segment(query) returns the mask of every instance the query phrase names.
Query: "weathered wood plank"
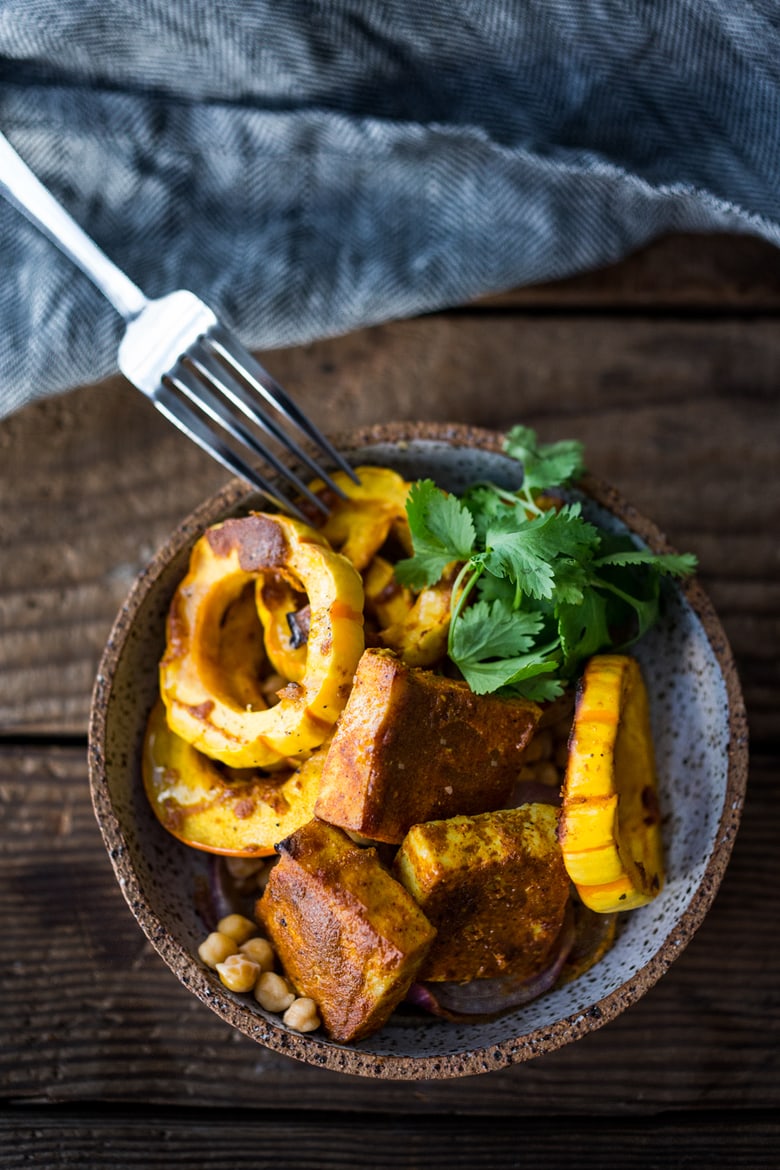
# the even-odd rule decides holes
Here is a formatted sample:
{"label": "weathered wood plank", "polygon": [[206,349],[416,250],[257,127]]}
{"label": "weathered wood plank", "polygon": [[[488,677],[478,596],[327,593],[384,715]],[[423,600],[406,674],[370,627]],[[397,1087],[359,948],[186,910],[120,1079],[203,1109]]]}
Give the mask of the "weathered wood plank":
{"label": "weathered wood plank", "polygon": [[[584,440],[592,469],[621,488],[639,509],[654,517],[678,545],[699,554],[703,581],[720,609],[742,673],[754,739],[764,741],[780,736],[780,618],[778,614],[776,533],[780,519],[780,450],[776,388],[780,379],[780,331],[774,318],[726,320],[595,316],[526,315],[514,313],[445,315],[369,329],[342,338],[265,355],[267,363],[325,429],[415,417],[503,427],[521,420],[536,427],[544,438],[571,436]],[[133,577],[175,524],[224,480],[223,473],[126,384],[110,382],[31,406],[0,424],[0,725],[7,734],[84,734],[93,674],[111,623]]]}
{"label": "weathered wood plank", "polygon": [[107,1110],[96,1116],[29,1109],[0,1118],[0,1167],[11,1170],[34,1164],[51,1168],[79,1165],[95,1170],[121,1170],[137,1166],[149,1170],[196,1166],[228,1170],[247,1163],[258,1170],[295,1165],[296,1170],[321,1170],[322,1166],[377,1170],[428,1167],[432,1170],[490,1166],[492,1170],[513,1170],[539,1164],[549,1170],[587,1163],[605,1170],[630,1166],[636,1170],[653,1170],[662,1165],[727,1167],[731,1170],[751,1170],[772,1165],[780,1136],[780,1124],[770,1114],[706,1114],[698,1118],[667,1116],[638,1121],[583,1118],[565,1122],[547,1115],[523,1120],[521,1131],[512,1119],[491,1119],[490,1123],[462,1117],[335,1118],[326,1114],[310,1119],[283,1112],[276,1116],[233,1115],[227,1125],[213,1114],[188,1115],[182,1110],[145,1110],[143,1116]]}
{"label": "weathered wood plank", "polygon": [[779,1014],[780,938],[774,928],[775,892],[780,885],[780,814],[776,754],[754,760],[743,822],[728,872],[710,914],[684,953],[646,997],[603,1029],[551,1055],[514,1068],[462,1080],[415,1083],[371,1081],[312,1068],[268,1051],[232,1030],[191,996],[165,967],[137,927],[115,881],[90,808],[84,752],[76,747],[40,749],[0,748],[0,919],[3,923],[0,975],[0,1096],[7,1101],[50,1104],[106,1101],[274,1111],[285,1108],[347,1112],[453,1113],[523,1119],[552,1116],[640,1116],[666,1110],[774,1108],[780,1098]]}
{"label": "weathered wood plank", "polygon": [[700,310],[719,313],[746,311],[776,311],[780,305],[780,250],[764,240],[747,236],[678,234],[664,237],[639,250],[622,261],[575,277],[498,294],[478,302],[487,307],[503,306],[528,309],[608,309],[619,312],[642,308],[657,312],[674,308],[681,313]]}

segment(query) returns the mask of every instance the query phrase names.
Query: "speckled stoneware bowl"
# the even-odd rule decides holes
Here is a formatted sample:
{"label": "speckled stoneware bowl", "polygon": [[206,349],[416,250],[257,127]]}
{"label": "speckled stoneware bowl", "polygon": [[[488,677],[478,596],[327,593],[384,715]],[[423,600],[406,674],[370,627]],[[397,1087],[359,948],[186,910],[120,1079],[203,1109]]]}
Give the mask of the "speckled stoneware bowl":
{"label": "speckled stoneware bowl", "polygon": [[[379,1034],[353,1047],[332,1042],[318,1032],[303,1035],[287,1030],[278,1017],[264,1012],[250,996],[233,996],[195,956],[206,929],[196,909],[195,891],[204,885],[207,856],[178,842],[160,827],[147,804],[141,781],[140,754],[145,722],[154,697],[168,603],[185,569],[191,544],[207,525],[261,503],[236,480],[196,512],[172,536],[134,586],[112,630],[96,681],[90,731],[90,772],[95,812],[122,891],[146,936],[183,984],[223,1019],[256,1042],[314,1065],[365,1076],[404,1079],[445,1078],[489,1071],[551,1051],[603,1025],[639,999],[669,967],[701,924],[723,876],[741,813],[747,770],[747,743],[744,708],[729,646],[711,604],[696,582],[666,587],[663,619],[637,648],[651,696],[667,863],[666,888],[651,905],[623,917],[615,947],[589,973],[521,1009],[487,1023],[455,1024],[432,1019],[391,1021]],[[479,477],[516,487],[521,474],[518,465],[501,454],[501,434],[454,426],[409,424],[377,427],[341,436],[340,445],[351,462],[390,465],[408,478],[431,476],[443,487],[459,491]],[[630,531],[657,552],[669,549],[659,531],[607,486],[588,479],[584,504],[590,517],[605,526]]]}

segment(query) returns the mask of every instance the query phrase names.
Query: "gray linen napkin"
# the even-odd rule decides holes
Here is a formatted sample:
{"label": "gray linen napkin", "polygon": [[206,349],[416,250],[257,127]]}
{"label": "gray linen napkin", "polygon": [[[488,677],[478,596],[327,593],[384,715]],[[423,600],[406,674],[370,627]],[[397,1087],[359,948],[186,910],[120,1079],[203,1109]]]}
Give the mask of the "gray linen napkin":
{"label": "gray linen napkin", "polygon": [[[770,0],[633,0],[450,0],[449,4],[410,0],[299,0],[0,0],[0,129],[94,238],[150,296],[186,286],[205,298],[253,348],[296,343],[430,310],[524,283],[556,278],[615,260],[660,234],[675,230],[748,232],[780,244],[780,7]],[[121,322],[97,293],[15,210],[0,200],[0,412],[114,371]]]}

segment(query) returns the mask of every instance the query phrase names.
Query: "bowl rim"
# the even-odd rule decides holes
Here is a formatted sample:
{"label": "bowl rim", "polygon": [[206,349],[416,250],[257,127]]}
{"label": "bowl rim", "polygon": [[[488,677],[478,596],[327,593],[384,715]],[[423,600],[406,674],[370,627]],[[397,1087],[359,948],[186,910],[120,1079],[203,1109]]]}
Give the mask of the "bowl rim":
{"label": "bowl rim", "polygon": [[[106,735],[114,677],[128,636],[142,605],[171,560],[221,516],[255,495],[246,483],[234,478],[189,514],[167,538],[135,580],[111,628],[96,674],[89,717],[88,756],[90,790],[94,813],[117,880],[130,909],[155,950],[185,986],[222,1019],[253,1040],[277,1052],[322,1068],[381,1079],[424,1080],[466,1076],[506,1067],[555,1050],[612,1020],[649,990],[684,949],[701,924],[716,895],[728,863],[739,824],[747,785],[748,761],[747,715],[732,650],[712,603],[695,576],[676,585],[700,621],[723,679],[728,705],[727,775],[723,806],[707,868],[681,916],[644,966],[621,985],[582,1011],[509,1039],[461,1053],[413,1056],[371,1052],[334,1043],[316,1034],[292,1034],[280,1022],[264,1026],[227,993],[218,996],[206,978],[184,977],[182,968],[195,958],[176,941],[146,901],[121,824],[111,800],[107,776]],[[419,440],[501,454],[505,432],[462,424],[397,422],[360,427],[329,437],[344,454],[379,445],[399,446]],[[586,494],[620,520],[655,552],[676,552],[658,526],[625,500],[616,488],[588,472],[580,482]]]}

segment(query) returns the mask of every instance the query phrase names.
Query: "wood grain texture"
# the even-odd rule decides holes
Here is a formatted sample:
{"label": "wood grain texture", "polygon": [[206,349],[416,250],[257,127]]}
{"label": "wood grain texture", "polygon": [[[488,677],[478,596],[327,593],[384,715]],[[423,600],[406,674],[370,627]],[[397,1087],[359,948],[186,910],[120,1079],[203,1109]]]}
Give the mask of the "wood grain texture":
{"label": "wood grain texture", "polygon": [[271,1110],[288,1107],[292,1093],[296,1108],[345,1111],[457,1113],[513,1118],[555,1115],[643,1116],[665,1110],[769,1108],[780,1099],[780,939],[773,929],[774,893],[780,884],[776,758],[756,758],[742,825],[728,872],[710,914],[684,953],[645,998],[601,1030],[553,1054],[513,1068],[461,1080],[407,1084],[366,1080],[311,1068],[264,1049],[229,1028],[181,986],[146,941],[120,895],[89,802],[84,752],[79,748],[0,749],[0,917],[4,923],[0,969],[0,1098],[23,1103],[105,1101]]}
{"label": "wood grain texture", "polygon": [[[614,483],[637,507],[657,521],[676,545],[699,555],[703,582],[720,612],[740,666],[755,740],[780,737],[780,593],[776,544],[763,538],[780,524],[779,330],[773,318],[733,321],[502,314],[434,317],[379,327],[342,338],[266,355],[267,364],[325,429],[416,417],[501,427],[523,420],[546,438],[575,437],[584,441],[591,470]],[[224,480],[221,470],[178,433],[131,388],[117,381],[30,406],[0,425],[0,541],[4,551],[0,583],[0,725],[8,734],[81,734],[85,729],[92,678],[110,624],[133,578],[173,526]]]}
{"label": "wood grain texture", "polygon": [[651,312],[667,311],[672,307],[679,313],[702,311],[717,315],[756,311],[777,311],[780,306],[780,251],[767,241],[747,236],[682,234],[662,237],[617,263],[564,280],[513,290],[480,301],[486,307],[509,306],[515,308],[537,309],[541,306],[591,311],[596,307],[618,312],[641,308]]}
{"label": "wood grain texture", "polygon": [[770,1115],[705,1114],[692,1128],[690,1118],[677,1116],[617,1122],[586,1118],[565,1120],[542,1117],[524,1120],[520,1130],[515,1120],[492,1120],[489,1124],[464,1117],[368,1117],[354,1120],[347,1129],[341,1118],[326,1114],[304,1119],[289,1110],[259,1117],[236,1112],[225,1125],[213,1118],[176,1111],[149,1110],[142,1118],[107,1109],[98,1116],[31,1109],[0,1119],[0,1168],[14,1170],[33,1164],[50,1168],[87,1166],[92,1170],[174,1170],[177,1166],[228,1170],[247,1164],[255,1170],[274,1170],[295,1165],[296,1170],[322,1170],[330,1165],[345,1170],[395,1170],[399,1167],[457,1170],[481,1166],[496,1170],[517,1170],[537,1164],[548,1170],[587,1164],[605,1170],[629,1166],[634,1170],[656,1170],[660,1167],[726,1167],[730,1170],[755,1170],[767,1167],[766,1154],[780,1140],[780,1124]]}

